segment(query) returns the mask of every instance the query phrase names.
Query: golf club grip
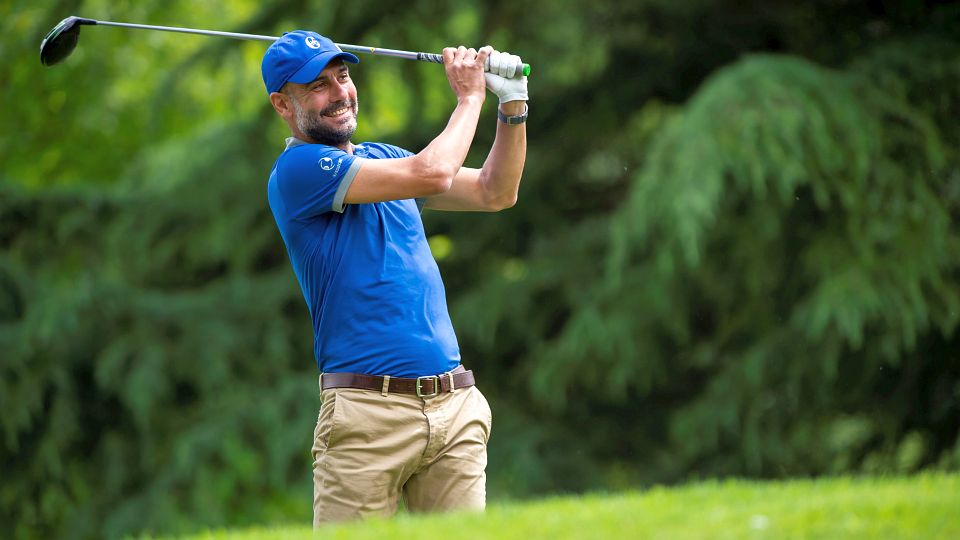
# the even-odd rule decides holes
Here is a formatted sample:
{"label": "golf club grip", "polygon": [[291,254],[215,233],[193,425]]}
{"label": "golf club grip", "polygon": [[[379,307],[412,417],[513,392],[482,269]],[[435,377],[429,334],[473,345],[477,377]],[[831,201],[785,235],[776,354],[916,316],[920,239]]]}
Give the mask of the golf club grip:
{"label": "golf club grip", "polygon": [[431,53],[417,52],[417,60],[442,64],[444,63],[442,56],[443,55]]}
{"label": "golf club grip", "polygon": [[[417,60],[441,64],[444,64],[442,55],[431,53],[417,52]],[[530,72],[529,64],[521,64],[518,65],[514,74],[511,78],[518,78],[524,75],[528,75]]]}

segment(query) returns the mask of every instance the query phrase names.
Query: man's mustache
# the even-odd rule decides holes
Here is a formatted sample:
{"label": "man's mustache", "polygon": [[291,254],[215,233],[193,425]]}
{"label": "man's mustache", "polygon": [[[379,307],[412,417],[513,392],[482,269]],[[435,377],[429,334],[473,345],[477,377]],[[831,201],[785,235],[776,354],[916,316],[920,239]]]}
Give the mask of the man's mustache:
{"label": "man's mustache", "polygon": [[333,112],[341,109],[347,107],[351,109],[351,110],[355,108],[356,102],[351,100],[345,100],[331,104],[320,111],[320,115],[327,115]]}

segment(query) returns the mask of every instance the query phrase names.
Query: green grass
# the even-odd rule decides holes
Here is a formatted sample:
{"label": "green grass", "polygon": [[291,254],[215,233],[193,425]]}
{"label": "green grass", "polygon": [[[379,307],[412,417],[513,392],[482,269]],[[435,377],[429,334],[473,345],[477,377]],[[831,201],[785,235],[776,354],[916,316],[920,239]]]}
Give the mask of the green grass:
{"label": "green grass", "polygon": [[[928,474],[910,477],[841,479],[777,482],[724,481],[617,494],[554,498],[534,502],[491,505],[484,514],[456,514],[425,516],[401,515],[392,519],[370,521],[326,527],[315,538],[357,540],[416,539],[422,538],[519,540],[558,539],[785,539],[789,538],[858,539],[873,538],[960,539],[960,474]],[[236,531],[213,531],[184,538],[194,540],[314,539],[308,527],[258,528]]]}

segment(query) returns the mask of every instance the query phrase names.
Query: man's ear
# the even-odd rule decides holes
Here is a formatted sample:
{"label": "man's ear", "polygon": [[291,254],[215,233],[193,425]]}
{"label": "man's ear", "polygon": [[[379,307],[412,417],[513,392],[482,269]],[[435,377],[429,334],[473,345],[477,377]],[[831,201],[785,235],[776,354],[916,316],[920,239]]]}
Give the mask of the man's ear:
{"label": "man's ear", "polygon": [[294,114],[294,110],[290,101],[291,97],[279,92],[272,92],[269,96],[270,101],[276,112],[281,116],[285,118]]}

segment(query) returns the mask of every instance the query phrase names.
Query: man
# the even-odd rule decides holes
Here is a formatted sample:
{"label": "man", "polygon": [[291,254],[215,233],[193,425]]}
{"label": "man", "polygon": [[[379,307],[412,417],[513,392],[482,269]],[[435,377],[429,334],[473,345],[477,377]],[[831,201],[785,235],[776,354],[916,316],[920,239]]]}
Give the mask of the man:
{"label": "man", "polygon": [[[421,209],[495,211],[514,205],[526,154],[527,77],[509,79],[521,59],[486,47],[477,51],[463,47],[443,49],[444,67],[457,103],[444,130],[416,155],[390,144],[350,142],[357,125],[358,96],[346,64],[360,61],[315,32],[287,32],[267,50],[262,63],[263,76],[272,106],[290,128],[292,136],[271,171],[267,197],[312,317],[322,402],[314,436],[314,524],[393,514],[402,496],[411,512],[485,508],[486,445],[491,429],[491,412],[485,398],[474,385],[473,373],[460,366],[460,353],[447,308],[443,284],[427,243],[420,216]],[[487,87],[500,98],[496,139],[481,170],[462,166],[473,139]]]}

